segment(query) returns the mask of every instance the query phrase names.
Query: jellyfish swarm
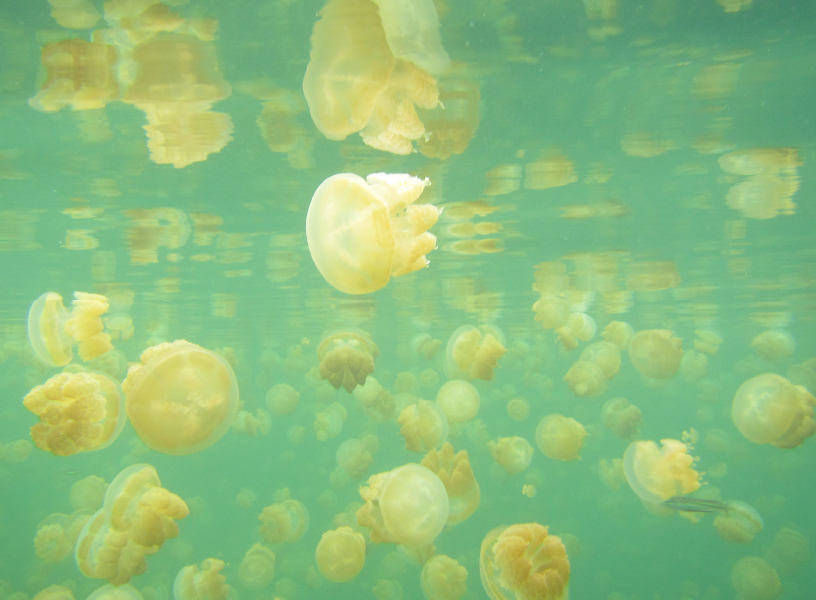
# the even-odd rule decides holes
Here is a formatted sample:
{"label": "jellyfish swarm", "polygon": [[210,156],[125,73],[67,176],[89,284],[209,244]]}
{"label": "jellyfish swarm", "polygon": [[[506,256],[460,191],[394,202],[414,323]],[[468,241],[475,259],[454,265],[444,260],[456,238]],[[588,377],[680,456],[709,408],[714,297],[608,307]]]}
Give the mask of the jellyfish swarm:
{"label": "jellyfish swarm", "polygon": [[446,351],[446,372],[449,378],[492,380],[494,376],[494,370],[498,365],[498,361],[506,352],[504,333],[497,327],[490,325],[483,325],[478,328],[470,325],[463,325],[456,330],[449,339]]}
{"label": "jellyfish swarm", "polygon": [[467,569],[455,560],[443,554],[439,554],[430,558],[423,566],[420,578],[421,587],[426,600],[458,600],[466,591]]}
{"label": "jellyfish swarm", "polygon": [[230,587],[226,582],[226,578],[220,572],[226,564],[221,560],[213,558],[203,560],[200,568],[194,564],[183,567],[176,576],[173,588],[173,595],[175,600],[226,600],[230,591]]}
{"label": "jellyfish swarm", "polygon": [[190,454],[204,449],[215,443],[226,433],[235,417],[238,401],[238,385],[232,368],[222,356],[184,340],[178,340],[171,343],[163,343],[145,350],[141,356],[141,362],[131,366],[122,386],[125,393],[128,417],[141,440],[151,449],[168,454],[179,455]]}
{"label": "jellyfish swarm", "polygon": [[565,600],[568,596],[570,566],[565,547],[560,538],[549,534],[547,527],[534,522],[493,529],[484,537],[480,552],[480,574],[483,587],[491,600],[530,599]]}
{"label": "jellyfish swarm", "polygon": [[147,567],[145,556],[156,553],[166,540],[177,537],[179,530],[176,520],[185,518],[189,512],[183,500],[162,487],[156,470],[149,464],[137,464],[126,468],[111,482],[106,493],[103,507],[89,519],[78,536],[75,548],[75,559],[80,571],[89,578],[105,579],[116,586],[127,583],[132,576],[144,573]]}
{"label": "jellyfish swarm", "polygon": [[623,460],[626,479],[632,489],[644,502],[654,504],[660,503],[676,495],[684,495],[699,489],[701,476],[693,467],[695,458],[688,454],[689,447],[680,441],[671,439],[663,439],[659,448],[654,441],[646,440],[632,442],[626,449]]}
{"label": "jellyfish swarm", "polygon": [[438,476],[446,489],[449,501],[449,512],[447,520],[447,526],[455,525],[465,520],[473,514],[480,504],[480,488],[475,478],[466,449],[455,453],[453,447],[449,442],[445,442],[439,450],[430,450],[420,463]]}
{"label": "jellyfish swarm", "polygon": [[398,277],[426,267],[429,263],[425,255],[436,247],[436,237],[427,230],[435,224],[441,211],[430,204],[418,205],[414,204],[430,181],[403,174],[372,173],[364,180],[355,174],[345,173],[329,177],[317,188],[307,212],[306,225],[307,243],[315,265],[328,283],[340,291],[349,294],[365,294],[379,290],[387,284],[391,276]]}
{"label": "jellyfish swarm", "polygon": [[780,448],[795,448],[816,431],[816,422],[814,418],[814,408],[816,401],[813,395],[802,386],[793,384],[783,377],[772,373],[768,373],[751,378],[743,383],[737,391],[732,404],[732,420],[744,437],[757,444],[771,444]]}
{"label": "jellyfish swarm", "polygon": [[329,382],[336,390],[342,386],[350,394],[359,384],[364,386],[367,376],[374,372],[374,360],[379,354],[379,350],[366,332],[343,331],[325,335],[318,346],[317,351],[320,377]]}
{"label": "jellyfish swarm", "polygon": [[365,563],[366,546],[364,537],[360,533],[353,531],[351,527],[343,526],[336,529],[328,531],[323,534],[316,548],[315,557],[318,569],[323,576],[330,581],[337,582],[345,582],[353,580],[362,569]]}
{"label": "jellyfish swarm", "polygon": [[62,296],[54,292],[47,292],[33,302],[28,315],[28,337],[37,357],[50,366],[64,366],[71,362],[73,356],[71,346],[78,343],[78,350],[82,360],[87,361],[97,357],[112,349],[109,335],[103,332],[104,326],[101,317],[109,308],[108,300],[105,296],[75,291],[71,313],[64,307]]}
{"label": "jellyfish swarm", "polygon": [[36,387],[27,394],[23,402],[25,407],[40,418],[41,422],[31,427],[31,436],[38,448],[51,452],[58,456],[67,456],[81,452],[98,450],[109,446],[120,434],[126,421],[124,397],[118,383],[106,374],[92,372],[64,373],[52,377],[44,384]]}

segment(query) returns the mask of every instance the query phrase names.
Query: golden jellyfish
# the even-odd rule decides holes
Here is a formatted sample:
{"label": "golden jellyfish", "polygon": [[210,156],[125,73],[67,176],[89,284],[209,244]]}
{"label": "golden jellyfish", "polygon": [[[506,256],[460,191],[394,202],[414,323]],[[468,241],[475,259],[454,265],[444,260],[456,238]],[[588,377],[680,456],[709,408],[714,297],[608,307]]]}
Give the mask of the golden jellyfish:
{"label": "golden jellyfish", "polygon": [[396,58],[410,61],[430,73],[441,73],[450,65],[450,59],[442,45],[439,29],[439,20],[433,0],[373,0],[378,6],[383,29],[390,49]]}
{"label": "golden jellyfish", "polygon": [[324,336],[317,348],[317,354],[320,364],[319,369],[320,377],[328,382],[336,389],[342,387],[351,394],[357,386],[365,383],[366,379],[374,370],[374,360],[379,354],[379,350],[367,333],[360,331],[343,331],[328,334]]}
{"label": "golden jellyfish", "polygon": [[316,413],[315,417],[314,426],[316,436],[319,441],[324,441],[334,438],[340,433],[348,415],[348,411],[342,405],[337,402],[333,402],[322,411]]}
{"label": "golden jellyfish", "polygon": [[444,384],[437,393],[436,401],[443,411],[449,424],[471,421],[476,417],[480,404],[480,396],[478,390],[469,382],[462,380],[451,380]]}
{"label": "golden jellyfish", "polygon": [[47,562],[54,563],[60,562],[72,554],[74,544],[67,532],[68,527],[67,522],[68,516],[63,514],[52,514],[38,524],[34,542],[35,552],[38,557]]}
{"label": "golden jellyfish", "polygon": [[415,452],[426,452],[432,449],[440,447],[448,437],[448,421],[441,407],[436,403],[420,399],[414,404],[410,405],[403,409],[398,418],[398,423],[400,427],[400,432],[404,437],[407,450]]}
{"label": "golden jellyfish", "polygon": [[698,352],[702,352],[709,355],[713,355],[717,353],[720,345],[723,341],[721,335],[715,331],[704,329],[696,329],[695,334],[694,347]]}
{"label": "golden jellyfish", "polygon": [[141,362],[131,366],[122,385],[125,395],[128,416],[140,439],[151,449],[168,454],[179,455],[195,453],[214,444],[227,432],[235,417],[238,403],[238,384],[231,366],[221,355],[184,340],[178,340],[171,343],[166,342],[146,349],[141,356]]}
{"label": "golden jellyfish", "polygon": [[813,395],[802,386],[795,385],[783,377],[772,373],[768,373],[751,378],[743,383],[737,391],[733,400],[731,416],[735,425],[745,438],[757,444],[771,444],[780,448],[795,448],[816,431],[816,422],[814,418],[814,409],[816,402]]}
{"label": "golden jellyfish", "polygon": [[632,439],[638,435],[639,429],[643,422],[642,414],[639,408],[631,404],[625,398],[617,397],[606,402],[602,408],[601,413],[601,417],[604,427],[614,433],[619,437],[625,440]]}
{"label": "golden jellyfish", "polygon": [[495,462],[511,475],[519,473],[528,468],[532,460],[534,450],[527,440],[518,436],[499,438],[495,441],[489,441],[487,445],[490,452]]}
{"label": "golden jellyfish", "polygon": [[194,564],[183,567],[176,576],[173,588],[173,596],[175,600],[226,600],[230,591],[230,587],[226,582],[226,577],[220,573],[225,565],[224,561],[213,558],[203,560],[200,567]]}
{"label": "golden jellyfish", "polygon": [[495,369],[498,365],[498,361],[507,351],[503,332],[498,328],[492,325],[483,325],[476,327],[469,325],[463,325],[452,334],[448,342],[446,353],[446,373],[450,379],[476,379],[488,381],[493,379]]}
{"label": "golden jellyfish", "polygon": [[618,346],[621,351],[628,350],[631,340],[635,333],[631,325],[622,321],[611,321],[604,329],[601,334],[604,340],[611,342]]}
{"label": "golden jellyfish", "polygon": [[577,396],[597,396],[603,394],[607,388],[607,379],[604,375],[602,368],[595,363],[584,360],[579,360],[574,363],[563,378],[568,384],[571,390]]}
{"label": "golden jellyfish", "polygon": [[693,349],[683,352],[680,368],[680,372],[688,383],[695,383],[708,375],[708,355]]}
{"label": "golden jellyfish", "polygon": [[761,531],[764,525],[762,518],[756,510],[746,503],[739,501],[728,501],[726,505],[725,513],[717,515],[714,519],[713,524],[720,536],[727,542],[746,544],[752,542],[755,535]]}
{"label": "golden jellyfish", "polygon": [[97,589],[88,596],[87,600],[144,600],[143,595],[135,588],[129,584],[124,584],[118,586],[107,584]]}
{"label": "golden jellyfish", "polygon": [[137,464],[126,468],[108,486],[103,507],[88,520],[77,538],[75,549],[75,560],[81,572],[87,577],[105,579],[116,586],[127,583],[132,576],[144,573],[147,568],[145,556],[156,553],[166,540],[178,537],[179,529],[176,521],[185,518],[189,512],[187,505],[176,495],[161,487],[161,482],[154,468],[146,464]]}
{"label": "golden jellyfish", "polygon": [[626,449],[623,460],[626,479],[633,491],[646,503],[659,504],[673,496],[684,495],[695,491],[700,488],[701,475],[694,468],[695,458],[688,454],[689,447],[681,441],[670,439],[663,439],[659,448],[654,441],[646,440],[632,442]]}
{"label": "golden jellyfish", "polygon": [[599,472],[601,479],[607,487],[613,490],[617,490],[626,482],[622,459],[616,458],[609,461],[603,458],[599,463]]}
{"label": "golden jellyfish", "polygon": [[75,510],[84,510],[95,511],[102,505],[107,488],[107,483],[100,477],[91,475],[79,480],[72,485],[69,495],[69,499],[72,506]]}
{"label": "golden jellyfish", "polygon": [[630,359],[636,370],[645,376],[654,379],[667,379],[676,374],[680,366],[683,352],[681,339],[674,336],[670,330],[641,330],[632,337],[628,350]]}
{"label": "golden jellyfish", "polygon": [[365,563],[366,546],[364,536],[347,526],[341,526],[334,530],[327,531],[322,536],[316,548],[315,557],[318,569],[323,576],[330,581],[339,583],[351,581],[359,574]]}
{"label": "golden jellyfish", "polygon": [[609,341],[602,341],[591,344],[585,348],[581,355],[580,360],[589,362],[598,366],[607,380],[611,379],[619,372],[621,361],[621,349],[617,344]]}
{"label": "golden jellyfish", "polygon": [[781,329],[770,329],[756,336],[752,341],[751,345],[754,349],[759,357],[766,361],[771,362],[792,356],[796,347],[796,343],[793,337],[788,331]]}
{"label": "golden jellyfish", "polygon": [[249,488],[242,488],[239,492],[236,497],[236,503],[241,507],[247,509],[251,507],[257,499],[257,494],[253,489]]}
{"label": "golden jellyfish", "polygon": [[587,434],[586,430],[583,425],[574,419],[557,414],[544,417],[538,424],[535,435],[537,446],[544,455],[553,459],[565,461],[577,460]]}
{"label": "golden jellyfish", "polygon": [[529,415],[530,410],[527,400],[522,397],[515,397],[510,400],[507,405],[507,411],[509,416],[516,421],[524,421]]}
{"label": "golden jellyfish", "polygon": [[800,532],[783,526],[775,536],[768,553],[767,558],[783,576],[797,576],[810,561],[808,539]]}
{"label": "golden jellyfish", "polygon": [[74,600],[74,593],[68,588],[61,585],[52,585],[40,591],[34,596],[33,600]]}
{"label": "golden jellyfish", "polygon": [[483,587],[491,600],[546,600],[567,600],[570,572],[570,565],[566,550],[560,538],[548,533],[548,528],[535,522],[495,528],[488,533],[483,540],[480,551],[480,574]]}
{"label": "golden jellyfish", "polygon": [[443,554],[437,554],[424,563],[420,577],[421,587],[426,600],[457,600],[463,596],[466,590],[467,569],[455,560]]}
{"label": "golden jellyfish", "polygon": [[245,554],[239,568],[239,577],[242,584],[251,589],[256,590],[264,588],[270,584],[274,578],[276,557],[274,553],[264,545],[256,542]]}
{"label": "golden jellyfish", "polygon": [[433,338],[434,337],[427,333],[422,333],[415,335],[411,342],[412,350],[418,355],[430,360],[434,358],[442,344],[441,340]]}
{"label": "golden jellyfish", "polygon": [[299,540],[307,532],[309,525],[309,515],[305,506],[299,501],[289,498],[287,492],[280,501],[264,508],[258,519],[261,523],[258,531],[267,543],[293,543]]}
{"label": "golden jellyfish", "polygon": [[58,456],[67,456],[81,452],[95,451],[109,446],[120,434],[125,424],[124,397],[118,383],[106,374],[91,372],[63,372],[49,379],[45,384],[35,387],[25,397],[23,403],[26,408],[40,418],[40,422],[31,427],[31,436],[38,448],[51,452]]}
{"label": "golden jellyfish", "polygon": [[430,204],[414,204],[430,181],[404,174],[371,173],[365,180],[354,174],[345,173],[329,177],[317,188],[309,207],[306,220],[307,241],[313,261],[325,280],[339,291],[350,294],[366,294],[379,290],[387,284],[391,276],[398,277],[424,268],[429,264],[425,255],[436,247],[436,237],[427,230],[435,224],[441,211]]}
{"label": "golden jellyfish", "polygon": [[745,557],[736,562],[732,568],[731,575],[732,584],[736,592],[736,600],[775,600],[781,593],[781,582],[775,569],[765,560],[759,557]]}
{"label": "golden jellyfish", "polygon": [[541,323],[543,329],[555,329],[565,325],[570,314],[568,304],[564,299],[557,296],[543,295],[543,293],[541,298],[535,302],[532,308],[535,313],[535,320]]}
{"label": "golden jellyfish", "polygon": [[453,447],[449,442],[445,442],[439,450],[430,450],[420,463],[437,475],[445,487],[449,501],[449,511],[446,525],[454,525],[465,520],[473,514],[480,504],[480,488],[475,478],[466,449],[455,453]]}
{"label": "golden jellyfish", "polygon": [[595,336],[596,330],[596,325],[594,319],[590,316],[583,312],[571,312],[568,317],[565,324],[555,329],[558,341],[562,344],[563,348],[568,351],[577,347],[578,341],[589,341]]}
{"label": "golden jellyfish", "polygon": [[293,413],[297,407],[300,397],[300,393],[291,386],[287,384],[276,384],[267,392],[266,399],[266,404],[271,413],[277,416],[287,416]]}
{"label": "golden jellyfish", "polygon": [[109,335],[103,332],[104,326],[101,316],[110,308],[106,296],[75,291],[70,313],[64,306],[62,296],[54,292],[47,292],[34,301],[28,313],[28,332],[29,340],[38,358],[50,366],[64,366],[71,362],[73,356],[71,348],[74,344],[78,344],[79,356],[86,362],[112,349]]}
{"label": "golden jellyfish", "polygon": [[389,420],[393,417],[396,410],[396,402],[394,396],[379,383],[373,376],[368,376],[364,385],[356,387],[353,394],[360,402],[366,415],[373,421],[378,422],[384,422]]}
{"label": "golden jellyfish", "polygon": [[363,475],[367,472],[373,462],[372,452],[367,448],[364,442],[359,439],[350,439],[343,442],[338,448],[336,454],[336,460],[338,465],[353,479],[361,479]]}

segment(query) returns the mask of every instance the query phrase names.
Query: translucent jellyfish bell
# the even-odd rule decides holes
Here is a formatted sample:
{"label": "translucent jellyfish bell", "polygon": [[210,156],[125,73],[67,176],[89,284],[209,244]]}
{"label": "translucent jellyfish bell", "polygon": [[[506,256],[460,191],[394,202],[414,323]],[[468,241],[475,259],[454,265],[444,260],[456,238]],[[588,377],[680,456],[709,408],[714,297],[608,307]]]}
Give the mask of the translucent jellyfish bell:
{"label": "translucent jellyfish bell", "polygon": [[699,489],[701,476],[693,467],[695,459],[688,452],[688,446],[678,440],[663,439],[659,448],[654,441],[649,440],[632,442],[625,452],[623,461],[626,479],[632,489],[645,503],[658,504],[676,495],[684,495]]}
{"label": "translucent jellyfish bell", "polygon": [[449,512],[449,502],[447,492],[439,477],[425,467],[415,464],[408,464],[391,471],[382,487],[379,498],[379,504],[385,528],[398,543],[409,546],[419,546],[433,541],[444,528]]}
{"label": "translucent jellyfish bell", "polygon": [[471,325],[463,325],[456,330],[449,339],[446,351],[446,374],[451,379],[478,379],[488,381],[494,378],[494,370],[498,364],[498,360],[506,353],[505,338],[501,329],[492,325],[482,325],[478,328]]}
{"label": "translucent jellyfish bell", "polygon": [[320,573],[330,581],[337,582],[345,582],[353,580],[362,569],[365,563],[366,546],[364,537],[360,533],[353,531],[351,527],[343,526],[336,529],[328,531],[323,534],[317,546],[315,553],[315,559]]}
{"label": "translucent jellyfish bell", "polygon": [[682,340],[674,336],[670,330],[642,330],[633,336],[630,342],[628,352],[632,363],[638,372],[645,376],[655,379],[667,379],[672,377],[679,369],[682,357]]}
{"label": "translucent jellyfish bell", "polygon": [[712,523],[722,538],[729,542],[746,544],[751,542],[756,534],[761,531],[764,525],[762,518],[754,508],[742,501],[730,501],[726,503],[727,509],[725,514],[717,515]]}

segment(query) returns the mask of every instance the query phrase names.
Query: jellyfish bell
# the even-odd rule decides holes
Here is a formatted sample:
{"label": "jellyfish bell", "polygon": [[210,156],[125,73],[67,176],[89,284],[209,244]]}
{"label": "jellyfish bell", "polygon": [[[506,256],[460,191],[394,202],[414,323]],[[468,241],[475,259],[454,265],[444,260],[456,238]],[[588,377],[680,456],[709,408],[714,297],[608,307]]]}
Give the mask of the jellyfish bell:
{"label": "jellyfish bell", "polygon": [[445,442],[439,450],[432,450],[423,458],[421,465],[429,469],[439,477],[447,491],[449,502],[449,512],[447,520],[447,526],[452,526],[465,520],[473,514],[480,504],[480,487],[475,477],[466,449],[455,453],[453,447],[449,442]]}
{"label": "jellyfish bell", "polygon": [[528,468],[532,460],[534,450],[527,440],[518,436],[498,438],[498,440],[488,442],[488,448],[495,462],[505,470],[509,474],[513,475],[521,472]]}
{"label": "jellyfish bell", "polygon": [[359,574],[365,563],[366,546],[364,536],[347,526],[341,526],[336,529],[325,532],[318,543],[315,553],[315,558],[319,572],[330,581],[339,583],[351,581]]}
{"label": "jellyfish bell", "polygon": [[455,560],[443,554],[437,554],[424,562],[420,578],[421,588],[426,600],[457,600],[463,596],[466,590],[467,569]]}
{"label": "jellyfish bell", "polygon": [[350,394],[359,384],[364,386],[367,376],[374,372],[374,360],[379,354],[379,350],[367,333],[360,330],[343,331],[327,333],[323,338],[317,348],[317,353],[320,364],[319,369],[320,378],[327,380],[336,390],[343,386]]}
{"label": "jellyfish bell", "polygon": [[758,557],[745,557],[736,562],[732,568],[731,575],[732,584],[736,592],[736,600],[776,600],[781,592],[781,583],[777,572],[765,559]]}
{"label": "jellyfish bell", "polygon": [[607,379],[602,369],[598,364],[584,360],[580,360],[575,362],[564,376],[564,380],[576,396],[582,397],[597,396],[603,394],[607,388]]}
{"label": "jellyfish bell", "polygon": [[267,393],[266,400],[266,404],[271,413],[277,416],[287,416],[293,413],[297,407],[300,397],[300,393],[291,386],[282,382],[271,387]]}
{"label": "jellyfish bell", "polygon": [[754,349],[759,357],[768,362],[771,362],[792,356],[796,347],[796,343],[794,338],[788,331],[781,329],[769,329],[756,336],[752,341],[751,345]]}
{"label": "jellyfish bell", "polygon": [[462,380],[451,380],[444,384],[437,393],[436,401],[445,414],[449,424],[471,421],[476,417],[480,404],[480,396],[478,390],[469,382]]}
{"label": "jellyfish bell", "polygon": [[689,447],[681,441],[670,439],[663,439],[659,448],[654,441],[648,440],[635,441],[628,446],[623,459],[625,477],[632,490],[645,502],[656,504],[661,503],[674,496],[687,494],[700,488],[701,475],[693,467],[695,459],[687,452]]}
{"label": "jellyfish bell", "polygon": [[636,370],[646,377],[659,380],[671,378],[679,369],[683,353],[681,339],[674,336],[670,330],[641,330],[633,336],[629,345],[629,356]]}
{"label": "jellyfish bell", "polygon": [[203,560],[200,567],[195,564],[183,567],[176,576],[173,588],[173,594],[174,600],[226,600],[230,592],[230,587],[226,582],[226,578],[221,572],[225,565],[224,561],[213,558]]}
{"label": "jellyfish bell", "polygon": [[725,512],[716,516],[713,522],[714,527],[723,539],[729,542],[746,544],[751,542],[756,534],[762,530],[764,523],[760,515],[753,507],[742,501],[728,501]]}
{"label": "jellyfish bell", "polygon": [[88,596],[87,600],[143,600],[143,596],[141,592],[129,584],[125,584],[117,586],[111,584],[107,584],[97,589]]}
{"label": "jellyfish bell", "polygon": [[492,380],[499,360],[507,352],[504,333],[498,327],[491,325],[482,325],[477,328],[471,325],[463,325],[452,334],[448,342],[446,350],[446,373],[449,379],[478,379],[487,381]]}
{"label": "jellyfish bell", "polygon": [[401,433],[405,439],[407,449],[414,452],[425,452],[438,448],[446,441],[449,431],[448,421],[442,408],[436,403],[420,399],[417,403],[410,405],[403,409],[398,418]]}
{"label": "jellyfish bell", "polygon": [[537,427],[535,436],[537,445],[542,453],[549,458],[565,461],[577,460],[587,434],[586,430],[582,424],[573,419],[557,414],[553,414],[542,418]]}
{"label": "jellyfish bell", "polygon": [[251,589],[256,590],[264,588],[270,584],[274,578],[276,557],[274,553],[264,545],[256,542],[245,554],[239,568],[239,577],[243,585]]}

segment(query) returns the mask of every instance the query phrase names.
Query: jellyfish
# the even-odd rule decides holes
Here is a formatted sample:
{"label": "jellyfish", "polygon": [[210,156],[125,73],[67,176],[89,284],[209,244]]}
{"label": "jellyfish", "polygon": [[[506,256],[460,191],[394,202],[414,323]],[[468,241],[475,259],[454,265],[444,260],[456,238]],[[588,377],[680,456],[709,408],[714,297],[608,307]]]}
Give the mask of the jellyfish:
{"label": "jellyfish", "polygon": [[320,362],[319,373],[321,378],[328,381],[336,390],[343,386],[350,394],[359,385],[364,385],[366,379],[374,370],[374,360],[379,354],[379,350],[367,333],[360,331],[343,331],[325,335],[318,346],[317,353]]}
{"label": "jellyfish", "polygon": [[601,411],[601,417],[604,427],[611,431],[624,440],[632,439],[638,435],[639,429],[643,422],[642,414],[639,408],[630,404],[625,398],[617,397],[606,402]]}
{"label": "jellyfish", "polygon": [[527,440],[518,436],[499,438],[497,440],[488,442],[488,448],[495,462],[511,475],[519,473],[525,470],[530,465],[534,450]]}
{"label": "jellyfish", "polygon": [[584,360],[580,360],[575,362],[564,376],[564,380],[576,396],[595,396],[603,394],[607,388],[607,380],[602,369],[598,364]]}
{"label": "jellyfish", "polygon": [[680,367],[680,371],[684,378],[689,383],[695,383],[708,375],[708,355],[693,349],[683,353]]}
{"label": "jellyfish", "polygon": [[54,292],[47,292],[34,301],[28,313],[28,337],[37,357],[50,366],[64,366],[71,362],[73,355],[71,348],[74,344],[78,344],[78,351],[82,361],[88,361],[112,349],[109,335],[103,332],[104,326],[101,316],[109,309],[108,299],[103,295],[81,292],[74,292],[74,299],[70,313],[64,306],[62,296]]}
{"label": "jellyfish", "polygon": [[516,421],[524,421],[529,415],[529,405],[526,399],[522,397],[515,397],[510,400],[507,405],[507,411],[509,416]]}
{"label": "jellyfish", "polygon": [[411,341],[411,348],[416,354],[425,358],[428,360],[432,360],[436,356],[439,349],[442,345],[442,341],[438,339],[433,338],[433,336],[427,333],[420,333],[415,335]]}
{"label": "jellyfish", "polygon": [[74,544],[67,532],[67,522],[68,516],[63,514],[51,514],[38,524],[34,541],[35,552],[38,557],[47,562],[54,563],[60,562],[72,554]]}
{"label": "jellyfish", "polygon": [[731,575],[732,584],[737,593],[736,600],[776,600],[781,592],[781,582],[775,569],[765,560],[759,557],[745,557],[736,562],[732,568]]}
{"label": "jellyfish", "polygon": [[622,459],[616,458],[609,461],[603,458],[599,463],[599,472],[601,479],[607,487],[613,490],[619,489],[626,480],[623,465]]}
{"label": "jellyfish", "polygon": [[611,321],[604,329],[601,335],[605,341],[612,342],[622,351],[628,350],[634,333],[632,326],[625,322],[621,321]]}
{"label": "jellyfish", "polygon": [[350,439],[343,442],[338,448],[336,454],[336,460],[338,465],[353,479],[361,479],[364,473],[366,473],[373,462],[373,458],[372,454],[361,439]]}
{"label": "jellyfish", "polygon": [[436,222],[441,211],[430,204],[414,204],[430,181],[403,174],[372,173],[365,181],[357,175],[345,173],[329,177],[316,190],[307,212],[306,225],[307,240],[312,259],[325,280],[339,291],[350,294],[367,294],[380,289],[387,284],[391,276],[398,277],[426,267],[429,263],[425,255],[436,247],[436,237],[427,231]]}
{"label": "jellyfish", "polygon": [[447,521],[448,526],[454,525],[465,520],[473,514],[480,504],[480,488],[475,478],[466,449],[455,453],[453,447],[449,442],[445,442],[439,450],[430,450],[420,464],[429,469],[439,477],[445,487],[449,501],[449,511]]}
{"label": "jellyfish", "polygon": [[247,509],[251,507],[257,499],[257,494],[253,489],[249,488],[242,488],[239,492],[236,497],[236,503],[241,507]]}
{"label": "jellyfish", "polygon": [[254,416],[250,411],[240,410],[238,411],[231,425],[231,430],[235,433],[245,434],[248,437],[255,437],[258,435],[267,435],[271,429],[272,423],[271,415],[264,409],[258,408]]}
{"label": "jellyfish", "polygon": [[494,370],[498,366],[498,361],[506,352],[504,333],[493,325],[483,325],[478,328],[470,325],[462,325],[451,336],[448,343],[446,353],[446,373],[450,379],[478,379],[488,381],[494,378]]}
{"label": "jellyfish", "polygon": [[724,514],[719,514],[714,518],[713,525],[721,537],[728,542],[746,544],[751,542],[756,534],[762,530],[764,523],[758,512],[752,506],[740,501],[728,501],[726,505],[726,510]]}
{"label": "jellyfish", "polygon": [[351,581],[359,574],[365,563],[366,546],[364,536],[347,526],[341,526],[334,530],[326,531],[322,536],[316,548],[315,555],[317,566],[321,574],[330,581],[339,583]]}
{"label": "jellyfish", "polygon": [[439,448],[448,437],[448,421],[441,407],[436,403],[420,399],[416,404],[412,404],[403,409],[398,418],[401,433],[405,439],[407,449],[414,452],[426,452],[435,448]]}
{"label": "jellyfish", "polygon": [[469,382],[462,380],[451,380],[444,384],[437,393],[436,402],[442,408],[449,424],[471,421],[477,415],[480,403],[480,396],[478,390]]}
{"label": "jellyfish", "polygon": [[585,348],[581,355],[580,360],[596,364],[602,371],[604,377],[608,380],[613,378],[619,372],[621,361],[621,348],[616,344],[609,341],[602,341],[591,344]]}
{"label": "jellyfish", "polygon": [[584,426],[574,419],[557,414],[544,417],[538,424],[535,436],[538,447],[545,456],[553,459],[566,461],[576,460],[580,458],[579,454],[587,434]]}
{"label": "jellyfish", "polygon": [[131,366],[122,386],[125,393],[128,416],[140,439],[151,449],[168,454],[179,455],[195,453],[212,445],[224,435],[234,420],[238,403],[238,385],[233,370],[224,358],[213,352],[184,340],[178,340],[171,343],[165,342],[147,349],[141,354],[141,362]]}
{"label": "jellyfish", "polygon": [[97,589],[88,596],[87,600],[144,600],[143,595],[135,588],[129,584],[125,584],[117,586],[111,584],[107,584]]}
{"label": "jellyfish", "polygon": [[92,512],[97,510],[102,505],[107,488],[107,483],[100,477],[91,475],[75,482],[72,486],[69,495],[70,503],[75,510],[88,510]]}
{"label": "jellyfish", "polygon": [[239,568],[239,577],[242,584],[251,589],[256,590],[267,587],[274,580],[276,556],[269,548],[260,543],[255,543],[245,554]]}
{"label": "jellyfish", "polygon": [[767,557],[770,563],[784,576],[797,576],[809,562],[810,558],[808,539],[800,532],[783,526],[773,539]]}
{"label": "jellyfish", "polygon": [[45,384],[33,388],[25,397],[23,403],[26,408],[40,418],[40,422],[31,427],[31,436],[38,448],[63,456],[102,449],[113,443],[123,429],[126,420],[123,394],[118,383],[106,374],[91,372],[63,372],[47,380]]}
{"label": "jellyfish", "polygon": [[293,543],[299,540],[307,532],[309,525],[309,515],[305,506],[299,501],[289,498],[286,492],[280,501],[264,508],[258,519],[261,523],[258,531],[267,543]]}
{"label": "jellyfish", "polygon": [[457,600],[463,596],[466,590],[467,569],[455,560],[443,554],[437,554],[424,563],[420,577],[421,587],[426,600]]}
{"label": "jellyfish", "polygon": [[784,358],[788,358],[792,356],[796,347],[796,343],[793,337],[788,331],[781,329],[769,329],[756,336],[752,341],[751,345],[754,349],[759,357],[768,362],[773,362]]}
{"label": "jellyfish", "polygon": [[287,416],[293,413],[297,407],[300,397],[300,393],[288,384],[283,383],[272,386],[266,396],[266,404],[271,413],[277,416]]}
{"label": "jellyfish", "polygon": [[[40,591],[34,596],[33,600],[74,600],[74,593],[68,588],[61,585],[52,585]],[[10,596],[14,596],[17,594],[10,594]]]}
{"label": "jellyfish", "polygon": [[565,547],[560,538],[548,533],[548,528],[535,522],[495,528],[486,535],[481,545],[480,556],[480,574],[483,587],[491,600],[528,599],[567,600],[570,566]]}
{"label": "jellyfish", "polygon": [[629,356],[636,370],[646,377],[657,379],[669,379],[678,371],[682,357],[682,341],[667,330],[644,330],[637,333],[632,337],[629,347]]}
{"label": "jellyfish", "polygon": [[340,433],[348,415],[347,409],[337,402],[333,402],[324,411],[316,412],[314,426],[316,436],[319,441],[324,441],[334,438]]}
{"label": "jellyfish", "polygon": [[696,459],[688,454],[689,446],[677,440],[663,439],[659,448],[654,441],[649,440],[632,442],[626,449],[623,460],[626,479],[633,491],[646,503],[657,504],[665,501],[674,496],[687,494],[700,488],[701,475],[693,467]]}
{"label": "jellyfish", "polygon": [[356,387],[353,394],[360,402],[366,415],[373,421],[378,422],[384,422],[389,420],[393,417],[396,410],[396,403],[393,395],[387,390],[383,388],[373,376],[369,376],[364,385]]}
{"label": "jellyfish", "polygon": [[546,295],[542,292],[541,298],[533,304],[532,310],[536,313],[535,320],[539,322],[544,329],[555,329],[565,325],[570,314],[569,309],[569,305],[564,299],[557,296],[550,295]]}
{"label": "jellyfish", "polygon": [[558,341],[562,344],[563,348],[568,351],[574,349],[577,345],[579,340],[588,341],[592,339],[596,332],[596,325],[593,318],[582,312],[571,312],[568,317],[565,324],[555,329]]}
{"label": "jellyfish", "polygon": [[185,566],[180,570],[175,579],[173,589],[174,600],[226,600],[230,591],[230,587],[226,582],[226,577],[220,573],[225,565],[224,561],[213,558],[203,560],[200,567],[196,564]]}
{"label": "jellyfish", "polygon": [[816,422],[813,417],[816,398],[803,387],[793,384],[783,377],[772,373],[767,373],[752,378],[743,383],[737,391],[732,404],[732,419],[737,428],[747,440],[760,444],[771,444],[780,448],[793,448],[802,444],[804,440],[816,431]]}

